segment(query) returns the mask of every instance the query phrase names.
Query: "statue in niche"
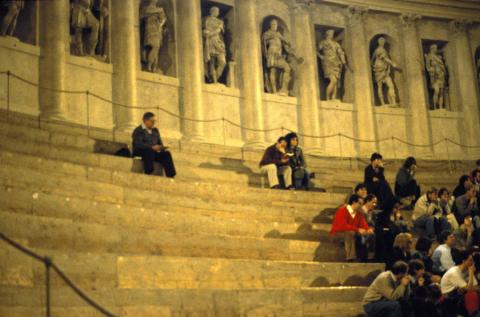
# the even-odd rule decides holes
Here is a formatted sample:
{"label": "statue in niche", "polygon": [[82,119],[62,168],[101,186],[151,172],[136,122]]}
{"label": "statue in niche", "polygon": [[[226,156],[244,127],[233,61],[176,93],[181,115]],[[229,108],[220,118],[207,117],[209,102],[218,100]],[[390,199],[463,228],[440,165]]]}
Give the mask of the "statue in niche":
{"label": "statue in niche", "polygon": [[331,29],[326,31],[325,39],[319,43],[317,54],[321,61],[321,64],[324,75],[329,81],[326,91],[327,100],[338,100],[338,89],[341,85],[340,81],[343,69],[347,64],[344,50],[342,48],[338,42],[334,38],[334,30]]}
{"label": "statue in niche", "polygon": [[206,72],[209,78],[213,83],[217,83],[224,71],[226,64],[226,48],[223,36],[225,29],[224,22],[218,17],[220,12],[219,8],[215,6],[210,8],[210,15],[204,19],[203,27],[204,47],[204,57],[206,65]]}
{"label": "statue in niche", "polygon": [[429,75],[430,87],[433,91],[433,109],[441,109],[445,108],[444,104],[446,83],[447,69],[444,61],[442,56],[438,52],[438,46],[434,44],[430,46],[429,53],[425,55],[425,63],[426,69]]}
{"label": "statue in niche", "polygon": [[379,44],[373,53],[371,61],[374,75],[375,82],[377,86],[378,97],[380,101],[381,105],[385,105],[385,100],[383,92],[384,84],[387,88],[387,97],[389,105],[396,105],[396,96],[394,83],[391,74],[392,68],[397,68],[396,64],[392,61],[390,57],[388,52],[385,47],[386,40],[384,37],[380,37],[377,42]]}
{"label": "statue in niche", "polygon": [[146,70],[150,72],[156,72],[160,69],[158,67],[159,51],[164,41],[164,37],[167,32],[166,24],[167,20],[167,17],[163,8],[158,6],[158,0],[148,0],[141,9],[140,18],[144,26],[142,49],[142,60],[146,65]]}
{"label": "statue in niche", "polygon": [[297,57],[291,45],[278,30],[278,22],[276,19],[272,19],[268,30],[262,34],[262,49],[266,64],[267,71],[265,75],[266,91],[270,93],[288,96],[288,89],[291,78],[291,68],[290,63],[295,62],[302,63],[303,59]]}
{"label": "statue in niche", "polygon": [[6,7],[7,11],[3,19],[1,24],[0,35],[3,36],[12,36],[16,28],[17,20],[20,12],[24,7],[26,1],[20,0],[13,0],[9,1],[3,1],[2,6]]}
{"label": "statue in niche", "polygon": [[[107,5],[105,0],[92,0],[74,0],[72,4],[71,13],[71,26],[74,32],[72,52],[74,55],[83,56],[87,55],[94,56],[96,52],[102,55],[106,55],[105,46],[106,48],[105,27],[105,20],[108,15]],[[94,11],[98,13],[98,18],[94,15]],[[101,44],[99,48],[99,43]]]}

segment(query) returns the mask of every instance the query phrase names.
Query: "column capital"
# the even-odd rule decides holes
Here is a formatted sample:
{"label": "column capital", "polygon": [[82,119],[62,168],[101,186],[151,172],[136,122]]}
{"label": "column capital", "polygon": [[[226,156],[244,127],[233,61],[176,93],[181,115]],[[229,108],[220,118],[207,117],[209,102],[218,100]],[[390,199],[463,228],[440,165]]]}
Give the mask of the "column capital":
{"label": "column capital", "polygon": [[313,0],[295,0],[292,5],[293,11],[295,14],[304,13],[309,13],[309,10],[314,2]]}
{"label": "column capital", "polygon": [[401,24],[403,28],[412,28],[416,27],[417,23],[422,17],[421,15],[412,13],[404,13],[399,16]]}
{"label": "column capital", "polygon": [[362,6],[348,6],[345,10],[345,15],[347,19],[347,24],[351,26],[361,23],[363,23],[368,13],[369,9],[368,7]]}
{"label": "column capital", "polygon": [[473,24],[473,21],[466,19],[456,19],[449,22],[449,27],[453,34],[456,35],[460,35],[465,33],[470,25]]}

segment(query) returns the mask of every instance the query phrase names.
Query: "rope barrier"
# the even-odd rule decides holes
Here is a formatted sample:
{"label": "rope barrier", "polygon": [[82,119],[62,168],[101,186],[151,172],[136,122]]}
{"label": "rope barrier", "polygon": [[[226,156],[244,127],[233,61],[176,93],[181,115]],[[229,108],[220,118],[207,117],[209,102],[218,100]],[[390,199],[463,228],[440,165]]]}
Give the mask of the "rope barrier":
{"label": "rope barrier", "polygon": [[42,256],[29,249],[9,238],[4,234],[0,232],[0,239],[5,241],[8,244],[14,248],[44,264],[46,269],[46,306],[47,317],[50,316],[50,275],[50,269],[52,269],[74,292],[88,304],[104,315],[108,317],[117,317],[98,304],[75,285],[63,272],[49,257]]}
{"label": "rope barrier", "polygon": [[[90,91],[62,90],[45,87],[21,77],[9,71],[1,71],[0,75],[5,74],[7,75],[7,100],[7,114],[10,110],[9,108],[10,100],[10,82],[9,80],[10,76],[21,81],[38,88],[61,93],[80,94],[86,94],[87,98],[87,108],[90,107],[88,99],[88,95],[108,103],[114,106],[125,108],[144,110],[155,108],[156,107],[137,106],[133,106],[120,103],[114,101],[96,94]],[[294,131],[284,127],[265,129],[250,128],[225,118],[203,119],[199,119],[191,118],[180,115],[161,107],[157,106],[157,110],[173,117],[184,121],[208,123],[221,122],[225,130],[225,123],[227,123],[234,127],[247,131],[267,133],[269,132],[280,131],[284,134],[284,130],[290,132],[294,132]],[[356,142],[365,143],[379,143],[392,140],[392,147],[394,148],[394,141],[396,140],[406,145],[414,147],[434,147],[445,140],[442,140],[428,144],[415,144],[401,139],[394,136],[386,137],[382,139],[370,140],[360,139],[340,133],[325,135],[312,135],[300,133],[297,133],[301,138],[326,139],[337,137],[340,139],[343,138]],[[447,141],[455,145],[465,148],[476,148],[480,149],[480,146],[470,145],[464,145],[447,138]],[[87,109],[88,117],[87,124],[90,124],[90,109]],[[114,110],[114,117],[116,114]]]}

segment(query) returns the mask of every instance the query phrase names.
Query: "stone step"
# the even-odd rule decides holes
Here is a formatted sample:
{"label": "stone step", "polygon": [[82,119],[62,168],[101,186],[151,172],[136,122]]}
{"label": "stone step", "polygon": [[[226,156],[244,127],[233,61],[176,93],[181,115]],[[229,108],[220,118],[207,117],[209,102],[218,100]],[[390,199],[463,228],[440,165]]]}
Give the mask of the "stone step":
{"label": "stone step", "polygon": [[199,211],[193,208],[182,207],[170,208],[156,208],[152,209],[135,207],[123,205],[92,201],[85,202],[84,199],[68,196],[39,192],[35,190],[10,187],[0,190],[0,201],[3,205],[3,209],[13,212],[92,223],[139,228],[155,229],[172,232],[214,234],[238,236],[265,237],[328,242],[331,219],[327,224],[318,223],[300,222],[291,217],[285,217],[280,221],[274,217],[262,217],[261,213],[253,215],[244,213],[222,212],[207,210]]}
{"label": "stone step", "polygon": [[[258,187],[267,181],[259,174],[258,162],[207,155],[197,154],[182,151],[173,153],[178,168],[179,176],[187,179],[237,183]],[[352,187],[363,179],[363,171],[364,165],[345,169],[337,169],[325,166],[320,167],[312,165],[310,170],[316,173],[317,177],[314,181],[318,187],[333,189],[340,184],[347,188]],[[438,187],[454,187],[458,177],[445,172],[440,174],[436,169],[432,174],[432,170],[419,170],[417,177],[420,183],[426,187],[434,185]],[[64,157],[70,161],[75,160],[76,155],[67,151],[72,148],[62,148],[62,144],[55,143],[51,144],[41,138],[34,147],[38,153],[43,144],[43,157],[50,157],[55,154]],[[28,146],[28,142],[33,142],[30,138],[22,139],[20,133],[15,140],[9,135],[0,139],[1,145],[8,149],[19,150],[32,150],[32,146]],[[113,158],[109,155],[103,155],[106,162],[101,165],[112,167],[119,171],[130,171],[132,167],[132,160],[117,157]],[[397,168],[391,167],[387,168],[386,178],[393,184]],[[84,137],[86,142],[91,141],[88,137]],[[57,150],[52,153],[51,147]],[[59,140],[62,135],[57,136]],[[37,130],[43,132],[44,130]]]}
{"label": "stone step", "polygon": [[[2,164],[21,165],[51,172],[59,172],[76,176],[87,177],[92,180],[127,186],[131,188],[138,188],[157,189],[164,192],[169,191],[178,192],[179,187],[190,195],[193,193],[221,201],[229,201],[236,198],[243,202],[249,202],[290,201],[322,204],[333,200],[342,201],[346,198],[345,194],[275,190],[250,188],[245,186],[190,181],[178,179],[174,181],[161,177],[118,171],[116,161],[126,159],[96,154],[86,154],[84,162],[80,160],[78,152],[65,153],[59,152],[67,155],[62,158],[49,158],[52,151],[43,148],[42,154],[28,148],[29,154],[18,152],[18,145],[16,150],[4,150],[0,152],[0,158]],[[76,157],[75,162],[68,161],[68,157]],[[106,168],[110,160],[110,167]],[[235,196],[230,197],[233,191]]]}
{"label": "stone step", "polygon": [[[226,317],[263,317],[267,316],[286,317],[350,317],[357,316],[363,313],[360,301],[366,291],[365,287],[321,287],[317,288],[279,289],[204,289],[200,290],[192,289],[118,289],[90,291],[89,295],[110,311],[120,317],[136,317],[141,316],[170,317],[174,316],[209,317],[217,316]],[[28,317],[45,315],[44,310],[41,309],[45,302],[44,289],[38,288],[2,287],[0,299],[0,315],[7,317]],[[72,317],[101,316],[78,298],[69,290],[65,288],[55,288],[52,294],[53,316],[67,316]]]}
{"label": "stone step", "polygon": [[[190,196],[186,193],[166,193],[162,191],[140,190],[98,182],[84,180],[80,177],[72,178],[58,172],[39,172],[24,166],[18,167],[4,164],[0,172],[0,184],[7,187],[15,187],[32,190],[38,193],[50,193],[100,202],[107,202],[115,204],[133,206],[141,208],[156,208],[160,206],[167,208],[185,207],[198,209],[240,213],[250,216],[260,215],[260,219],[266,216],[275,222],[285,222],[286,217],[288,223],[293,219],[297,222],[307,223],[317,216],[321,210],[335,204],[334,201],[324,205],[271,201],[266,200],[261,203],[250,201],[217,202],[214,198],[201,198]],[[251,218],[253,222],[256,218]]]}
{"label": "stone step", "polygon": [[205,257],[239,259],[331,262],[344,260],[344,251],[340,244],[334,244],[330,242],[316,242],[293,240],[207,234],[174,233],[160,231],[156,229],[132,228],[79,222],[70,220],[22,214],[0,210],[1,221],[0,226],[0,231],[14,239],[26,241],[30,247],[56,250],[66,252],[73,250],[84,252],[135,254],[195,257]]}
{"label": "stone step", "polygon": [[[287,288],[345,286],[368,286],[384,268],[383,264],[297,262],[293,261],[268,261],[214,258],[157,256],[147,255],[129,255],[106,253],[63,251],[44,249],[34,249],[38,254],[47,255],[81,288],[87,290],[120,288],[125,289],[225,289],[260,288]],[[41,287],[45,282],[45,266],[9,247],[0,248],[1,277],[17,270],[16,276],[3,281],[2,285]],[[55,286],[64,286],[63,281],[56,275],[50,283]],[[15,262],[11,263],[10,258],[16,258]]]}

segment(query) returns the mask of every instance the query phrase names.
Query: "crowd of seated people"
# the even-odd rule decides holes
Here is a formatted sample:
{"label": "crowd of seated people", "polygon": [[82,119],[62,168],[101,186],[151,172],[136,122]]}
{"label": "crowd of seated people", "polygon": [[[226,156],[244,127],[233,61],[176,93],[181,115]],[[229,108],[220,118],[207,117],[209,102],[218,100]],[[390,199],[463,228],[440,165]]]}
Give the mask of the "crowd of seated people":
{"label": "crowd of seated people", "polygon": [[330,234],[345,238],[346,261],[375,262],[384,262],[387,270],[379,275],[370,286],[364,297],[364,309],[368,316],[421,316],[455,317],[462,316],[480,316],[479,292],[476,275],[480,275],[480,232],[480,160],[476,169],[460,178],[458,185],[452,193],[446,188],[430,188],[422,195],[415,177],[417,165],[414,157],[408,157],[397,173],[394,193],[385,178],[382,157],[378,152],[371,155],[371,163],[366,167],[364,183],[357,185],[347,203],[339,208],[334,217]]}

